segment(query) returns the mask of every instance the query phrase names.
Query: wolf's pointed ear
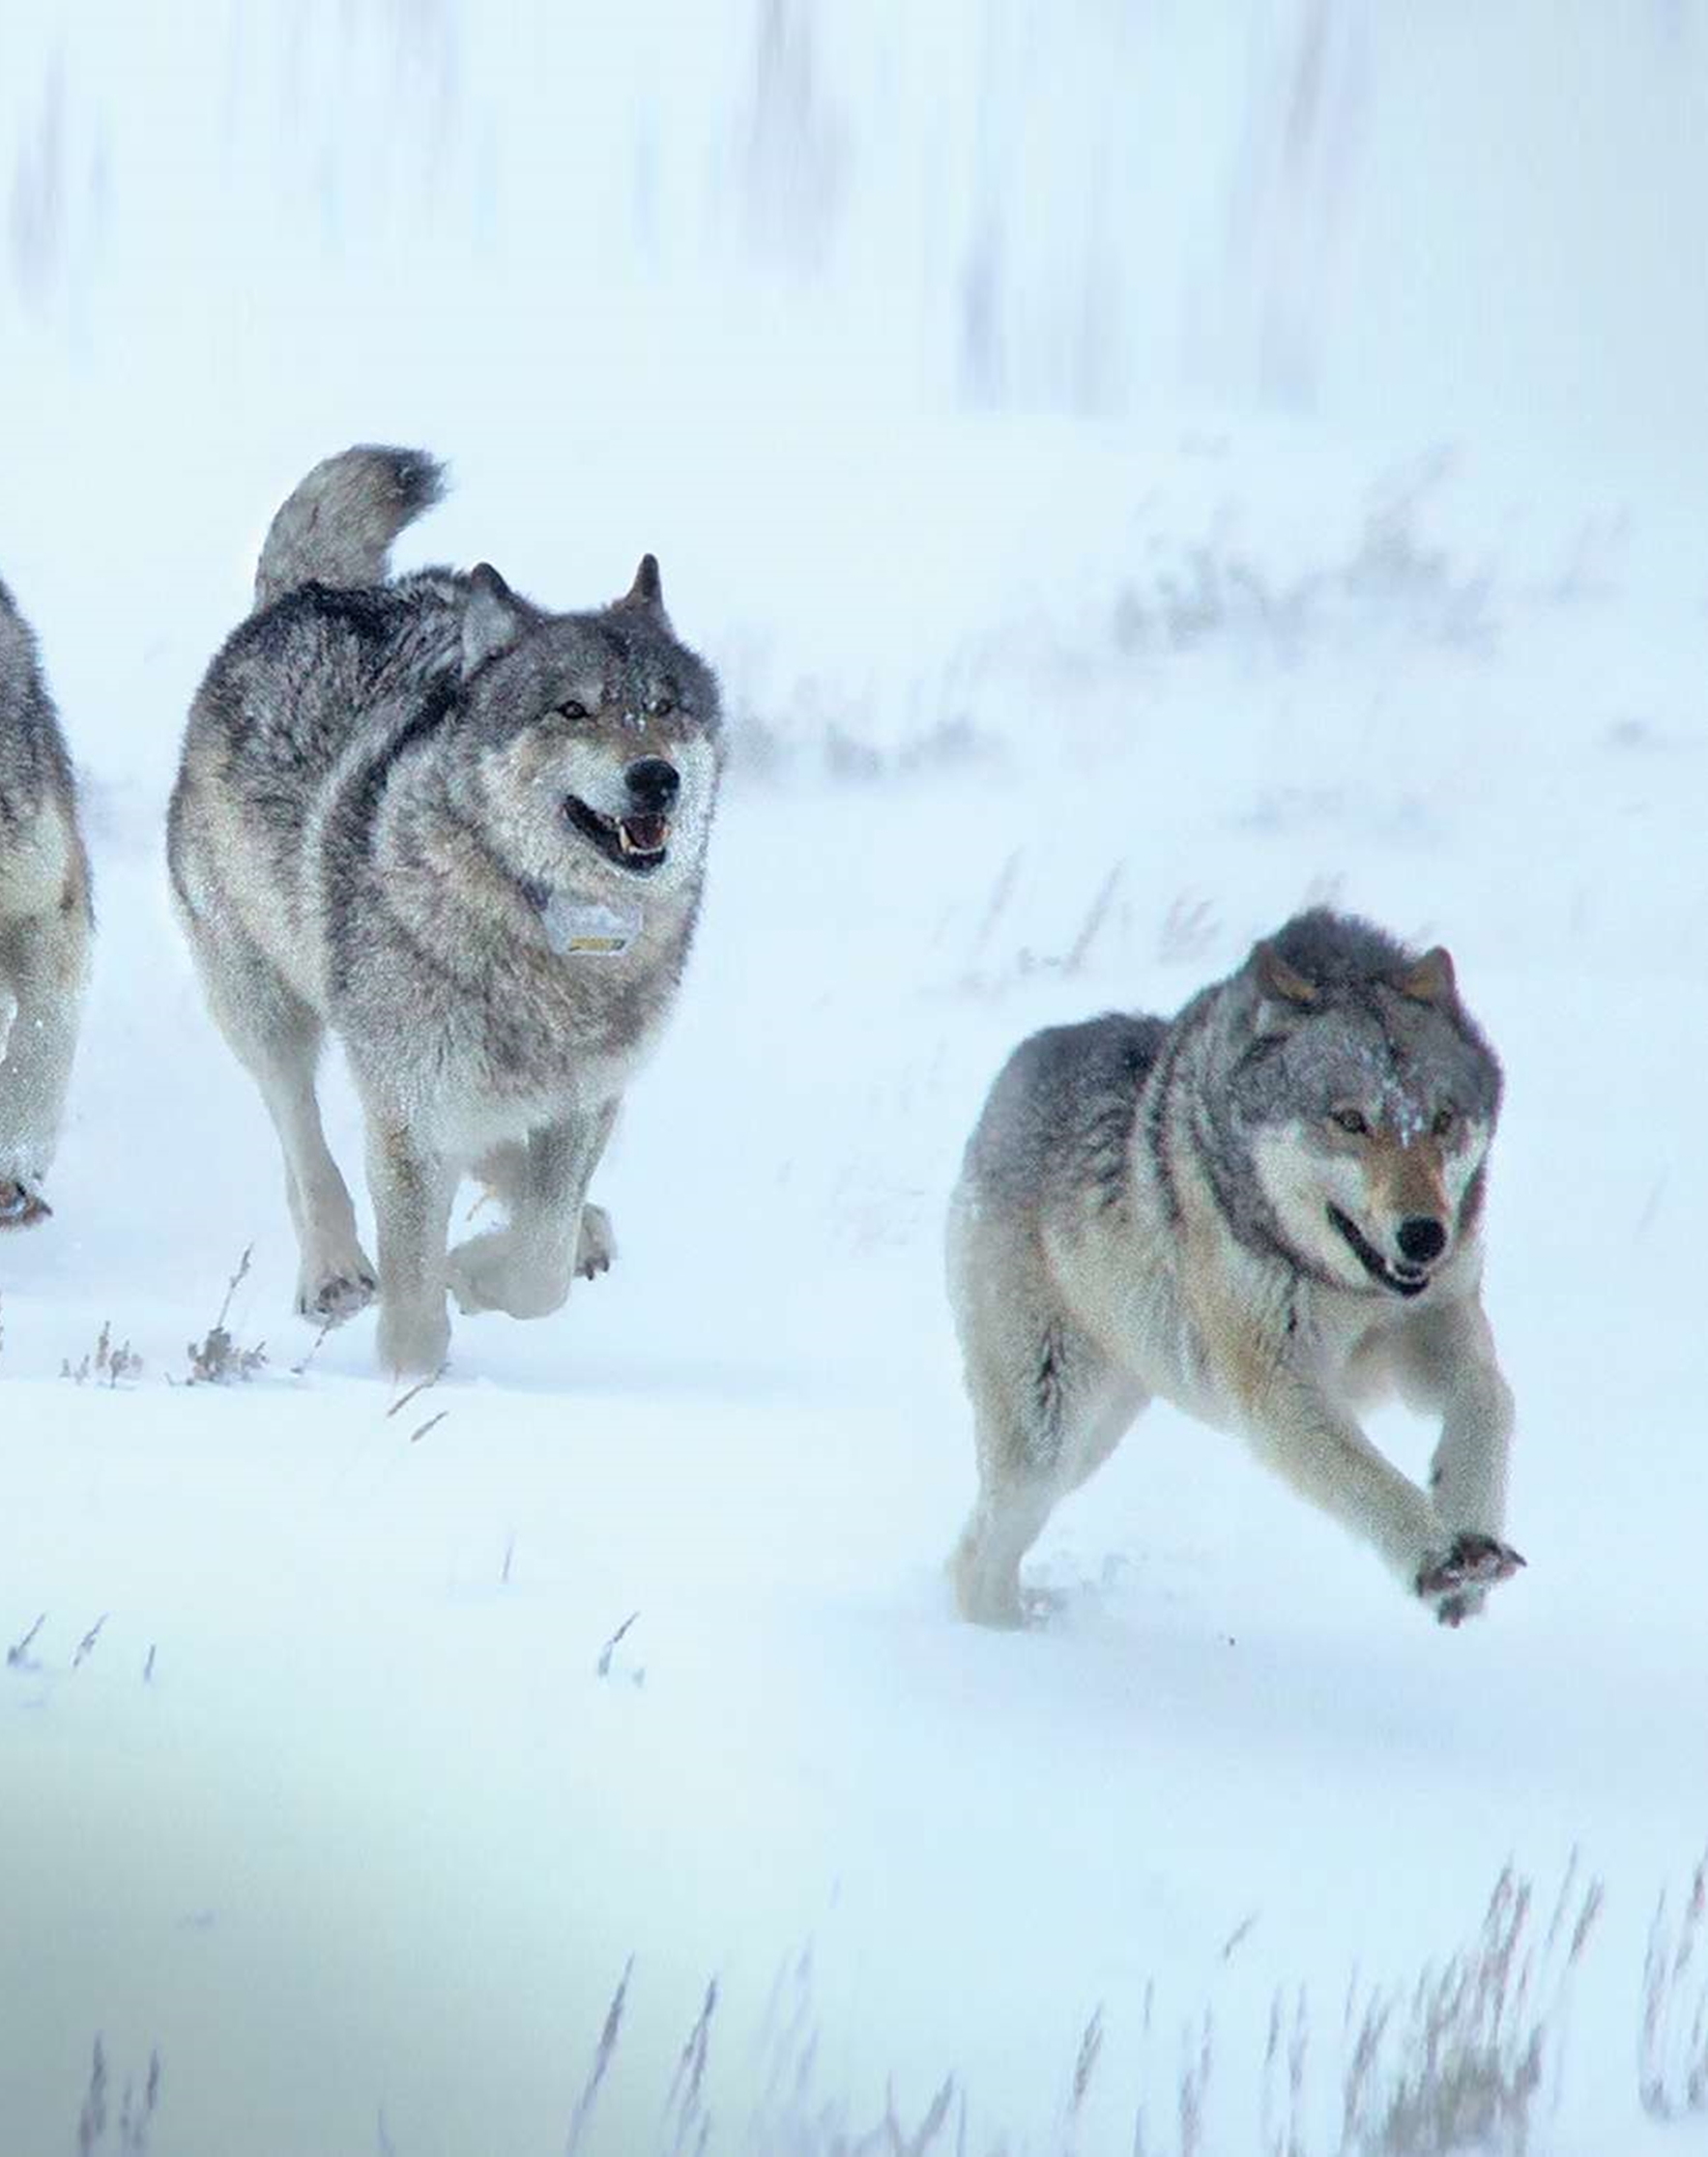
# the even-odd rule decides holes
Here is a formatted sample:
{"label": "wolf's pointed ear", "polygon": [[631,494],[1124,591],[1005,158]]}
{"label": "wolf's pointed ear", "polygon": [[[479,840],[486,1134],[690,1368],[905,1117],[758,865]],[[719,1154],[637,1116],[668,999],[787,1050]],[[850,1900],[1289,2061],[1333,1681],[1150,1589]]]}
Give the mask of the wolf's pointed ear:
{"label": "wolf's pointed ear", "polygon": [[1451,955],[1444,947],[1435,947],[1392,979],[1392,986],[1404,997],[1416,1002],[1451,1010],[1457,1002],[1457,982]]}
{"label": "wolf's pointed ear", "polygon": [[462,627],[462,660],[465,679],[490,658],[513,645],[521,635],[527,620],[524,608],[497,570],[483,561],[470,572]]}
{"label": "wolf's pointed ear", "polygon": [[1256,992],[1251,1016],[1254,1035],[1259,1037],[1283,1036],[1320,1004],[1318,987],[1288,961],[1270,941],[1262,941],[1254,948],[1248,971]]}
{"label": "wolf's pointed ear", "polygon": [[669,627],[662,597],[661,574],[656,557],[649,552],[642,557],[630,588],[621,598],[613,602],[613,610],[644,614],[665,627]]}
{"label": "wolf's pointed ear", "polygon": [[1313,1007],[1320,1001],[1318,987],[1289,964],[1272,943],[1265,941],[1258,946],[1254,955],[1256,977],[1264,998],[1304,1010]]}

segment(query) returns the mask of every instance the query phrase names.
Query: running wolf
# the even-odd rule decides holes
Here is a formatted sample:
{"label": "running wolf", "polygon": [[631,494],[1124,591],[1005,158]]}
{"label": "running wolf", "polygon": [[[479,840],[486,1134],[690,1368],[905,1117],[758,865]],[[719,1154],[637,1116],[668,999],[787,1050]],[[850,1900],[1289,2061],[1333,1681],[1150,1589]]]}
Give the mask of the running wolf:
{"label": "running wolf", "polygon": [[[1038,1033],[1021,1045],[999,1076],[970,1143],[949,1216],[948,1279],[976,1426],[979,1496],[950,1564],[963,1615],[993,1625],[1024,1621],[1018,1566],[1058,1501],[1093,1473],[1153,1395],[1247,1439],[1263,1463],[1371,1546],[1443,1622],[1455,1626],[1523,1561],[1502,1541],[1512,1405],[1478,1293],[1486,1166],[1502,1093],[1498,1062],[1463,1007],[1446,951],[1409,952],[1369,922],[1318,909],[1298,916],[1172,1020],[1114,1014]],[[1355,1418],[1358,1404],[1386,1389],[1442,1419],[1427,1494],[1378,1454]]]}
{"label": "running wolf", "polygon": [[0,1228],[30,1225],[50,1213],[41,1190],[55,1150],[77,1035],[92,928],[89,866],[80,831],[72,769],[40,665],[35,639],[4,585],[0,583]]}
{"label": "running wolf", "polygon": [[[715,677],[673,633],[650,554],[625,596],[600,611],[555,615],[517,596],[489,565],[387,578],[391,540],[442,495],[441,467],[418,451],[358,446],[311,470],[276,513],[259,557],[255,609],[215,658],[191,708],[167,834],[175,900],[216,1021],[258,1086],[278,1131],[301,1259],[297,1307],[314,1323],[340,1323],[379,1294],[381,1363],[398,1375],[435,1372],[448,1352],[447,1289],[464,1310],[538,1317],[563,1305],[573,1275],[603,1271],[614,1254],[606,1216],[583,1201],[627,1084],[667,1020],[695,927],[722,752]],[[327,1028],[341,1038],[364,1109],[379,1266],[362,1253],[348,1189],[327,1147],[315,1095],[316,1063]],[[446,1250],[453,1196],[471,1170],[505,1205],[507,1222]]]}

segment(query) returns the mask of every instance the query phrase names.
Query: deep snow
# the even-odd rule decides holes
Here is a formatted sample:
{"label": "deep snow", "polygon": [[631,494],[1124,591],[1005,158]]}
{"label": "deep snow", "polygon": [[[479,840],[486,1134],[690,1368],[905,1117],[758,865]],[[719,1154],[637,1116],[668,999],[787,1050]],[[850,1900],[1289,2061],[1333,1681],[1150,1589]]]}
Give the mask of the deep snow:
{"label": "deep snow", "polygon": [[[0,1640],[46,1619],[0,1691],[0,2152],[70,2149],[97,2030],[119,2078],[163,2062],[154,2157],[393,2148],[403,2157],[561,2149],[611,1994],[632,1954],[628,2015],[591,2146],[652,2148],[677,2054],[715,1974],[710,2101],[736,2147],[776,2027],[804,1999],[816,2092],[858,2120],[920,2112],[946,2071],[969,2090],[969,2144],[1054,2148],[1086,2019],[1105,2032],[1075,2147],[1174,2149],[1181,2064],[1214,2014],[1205,2149],[1258,2150],[1270,2000],[1309,1989],[1309,2148],[1334,2147],[1347,1977],[1396,1984],[1465,1940],[1509,1856],[1549,1900],[1576,1846],[1608,1904],[1572,1988],[1562,2084],[1536,2145],[1565,2157],[1692,2143],[1637,2109],[1642,1952],[1656,1894],[1682,1890],[1707,1835],[1696,1250],[1705,1181],[1692,1087],[1707,1051],[1700,684],[1703,610],[1700,251],[1641,217],[1643,189],[1702,185],[1700,16],[1656,7],[1627,44],[1591,10],[1516,9],[1480,48],[1388,15],[1334,55],[1354,177],[1299,177],[1307,263],[1233,217],[1310,11],[1269,10],[1248,38],[1165,7],[1139,31],[1089,9],[1047,74],[1016,13],[966,6],[810,15],[820,123],[759,125],[747,11],[643,9],[623,27],[437,8],[182,11],[148,30],[96,8],[34,59],[23,9],[0,10],[24,60],[6,96],[20,174],[58,98],[58,245],[13,258],[0,568],[33,617],[87,784],[102,935],[51,1226],[0,1247]],[[183,713],[278,497],[316,455],[363,435],[420,442],[453,458],[456,490],[404,559],[493,559],[522,589],[565,605],[615,594],[652,545],[679,627],[724,669],[738,749],[687,993],[601,1177],[622,1256],[555,1321],[458,1323],[448,1379],[394,1416],[364,1321],[320,1347],[286,1315],[294,1260],[265,1116],[207,1022],[166,911],[158,832]],[[970,1440],[938,1269],[941,1206],[988,1077],[1024,1030],[1111,1005],[1171,1009],[1305,897],[1324,893],[1451,947],[1510,1078],[1495,1167],[1488,1298],[1521,1412],[1512,1532],[1531,1567],[1462,1635],[1433,1629],[1372,1563],[1216,1437],[1158,1409],[1050,1530],[1034,1563],[1065,1607],[1041,1634],[987,1638],[952,1620],[939,1568],[970,1490]],[[1082,347],[1124,362],[1089,376],[1045,335],[1102,189],[1114,311]],[[246,1386],[175,1386],[248,1244],[231,1325],[270,1361]],[[949,308],[984,217],[1010,235],[982,375]],[[1254,247],[1316,343],[1274,374],[1246,261]],[[144,1365],[117,1388],[63,1381],[107,1321]],[[356,1167],[353,1109],[332,1073],[333,1146]],[[1397,1415],[1381,1435],[1416,1470],[1430,1434]]]}

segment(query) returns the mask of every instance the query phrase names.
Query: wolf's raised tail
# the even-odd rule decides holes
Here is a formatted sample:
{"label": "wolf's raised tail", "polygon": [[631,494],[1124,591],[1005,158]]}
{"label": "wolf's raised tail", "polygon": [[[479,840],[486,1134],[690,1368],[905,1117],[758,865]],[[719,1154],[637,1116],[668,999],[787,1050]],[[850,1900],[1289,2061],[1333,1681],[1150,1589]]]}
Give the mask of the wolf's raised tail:
{"label": "wolf's raised tail", "polygon": [[388,574],[390,547],[399,532],[440,500],[446,488],[443,466],[421,451],[363,444],[323,460],[303,479],[275,515],[260,553],[255,579],[255,611],[261,610],[310,580],[333,588],[362,588],[382,583]]}

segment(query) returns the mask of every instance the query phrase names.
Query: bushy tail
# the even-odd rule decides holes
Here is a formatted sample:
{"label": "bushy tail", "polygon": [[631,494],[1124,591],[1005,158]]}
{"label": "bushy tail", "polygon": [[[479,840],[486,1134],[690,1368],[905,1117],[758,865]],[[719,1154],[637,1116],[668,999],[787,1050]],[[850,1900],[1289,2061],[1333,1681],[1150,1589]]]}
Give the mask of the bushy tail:
{"label": "bushy tail", "polygon": [[360,445],[322,461],[305,476],[276,512],[262,548],[254,580],[256,612],[310,580],[334,588],[359,588],[380,584],[387,577],[391,543],[403,529],[442,498],[445,482],[442,465],[421,451]]}

